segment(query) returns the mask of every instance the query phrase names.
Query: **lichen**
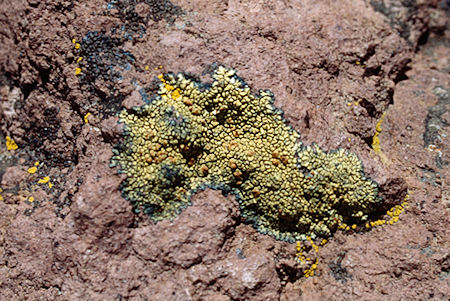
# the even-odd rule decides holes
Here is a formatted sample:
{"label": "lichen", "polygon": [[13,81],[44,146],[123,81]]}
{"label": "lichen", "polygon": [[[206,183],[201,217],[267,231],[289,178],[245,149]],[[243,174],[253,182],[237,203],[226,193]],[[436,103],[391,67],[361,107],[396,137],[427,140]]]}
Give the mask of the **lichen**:
{"label": "lichen", "polygon": [[121,172],[127,175],[121,187],[124,196],[132,202],[136,211],[144,211],[155,221],[167,218],[173,218],[191,203],[190,198],[196,192],[207,187],[234,194],[239,204],[243,218],[262,233],[269,234],[277,239],[291,242],[319,237],[327,238],[342,224],[363,224],[373,209],[383,201],[377,195],[377,184],[364,175],[362,164],[356,155],[343,149],[327,152],[320,149],[317,145],[303,146],[299,140],[301,135],[288,125],[281,111],[274,106],[274,98],[271,92],[262,90],[256,95],[252,94],[249,87],[230,69],[219,67],[214,71],[212,85],[201,84],[181,73],[160,76],[161,83],[158,93],[144,106],[121,111],[120,122],[124,124],[124,140],[113,149],[112,166],[119,166]]}
{"label": "lichen", "polygon": [[386,164],[387,162],[388,164],[388,160],[384,153],[381,150],[381,145],[379,136],[382,131],[382,124],[386,115],[386,112],[384,112],[378,121],[376,125],[376,129],[375,133],[373,137],[372,145],[372,149],[374,150],[376,154],[378,154],[382,162]]}
{"label": "lichen", "polygon": [[18,145],[16,143],[11,137],[7,136],[6,137],[6,147],[8,151],[12,150],[16,150],[18,149]]}

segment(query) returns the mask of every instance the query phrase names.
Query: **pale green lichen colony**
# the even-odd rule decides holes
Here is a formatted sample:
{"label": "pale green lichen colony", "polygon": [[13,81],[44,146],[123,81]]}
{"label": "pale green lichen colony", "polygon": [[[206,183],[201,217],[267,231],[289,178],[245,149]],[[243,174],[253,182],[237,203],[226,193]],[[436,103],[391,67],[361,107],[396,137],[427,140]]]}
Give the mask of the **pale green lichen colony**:
{"label": "pale green lichen colony", "polygon": [[300,135],[287,124],[280,110],[274,107],[271,91],[260,91],[258,96],[251,94],[250,89],[230,68],[218,67],[213,74],[213,83],[207,87],[181,74],[160,76],[161,84],[157,95],[147,105],[120,112],[120,122],[124,123],[124,141],[115,147],[112,166],[118,165],[127,178],[122,184],[122,192],[133,204],[137,211],[142,210],[156,221],[166,218],[173,218],[184,208],[189,205],[192,194],[207,187],[234,194],[239,203],[242,215],[261,232],[285,241],[305,240],[307,236],[316,237],[329,237],[342,224],[363,223],[381,200],[377,195],[377,184],[364,175],[361,163],[355,155],[342,149],[326,153],[315,145],[304,147],[299,141]]}

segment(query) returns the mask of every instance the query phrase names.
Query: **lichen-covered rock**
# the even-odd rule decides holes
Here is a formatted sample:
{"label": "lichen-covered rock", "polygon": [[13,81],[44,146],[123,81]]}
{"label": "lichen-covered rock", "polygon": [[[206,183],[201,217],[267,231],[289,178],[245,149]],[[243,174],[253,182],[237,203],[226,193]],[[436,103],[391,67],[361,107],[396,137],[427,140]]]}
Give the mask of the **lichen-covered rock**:
{"label": "lichen-covered rock", "polygon": [[252,95],[249,87],[236,75],[234,70],[218,66],[213,75],[214,81],[209,87],[187,78],[184,74],[160,76],[162,82],[158,94],[147,105],[120,113],[120,121],[125,124],[124,141],[114,149],[113,166],[118,165],[127,178],[122,185],[123,194],[134,204],[136,211],[143,210],[156,221],[166,218],[172,218],[190,203],[190,196],[201,188],[210,187],[234,194],[239,202],[242,215],[261,232],[285,241],[305,240],[307,236],[329,237],[340,223],[359,223],[366,220],[370,212],[381,200],[377,195],[377,184],[364,176],[362,165],[357,156],[342,149],[328,153],[323,152],[318,146],[302,147],[299,134],[289,126],[283,117],[282,111],[274,107],[271,91],[259,91],[259,95]]}

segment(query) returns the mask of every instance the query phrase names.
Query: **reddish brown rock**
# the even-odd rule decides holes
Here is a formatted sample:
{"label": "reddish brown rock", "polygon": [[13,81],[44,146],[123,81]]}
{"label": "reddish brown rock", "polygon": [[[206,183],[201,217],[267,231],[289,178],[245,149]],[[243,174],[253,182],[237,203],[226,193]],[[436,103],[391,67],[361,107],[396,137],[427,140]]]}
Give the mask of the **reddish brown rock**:
{"label": "reddish brown rock", "polygon": [[[0,6],[0,187],[0,293],[4,300],[394,300],[445,300],[449,294],[449,221],[448,214],[449,144],[448,6],[445,1],[393,1],[389,0],[357,1],[133,1],[108,9],[108,1],[5,1]],[[122,125],[117,124],[116,113],[121,109],[143,104],[157,89],[156,75],[168,72],[188,72],[206,82],[213,62],[235,68],[256,94],[259,89],[270,89],[275,95],[275,105],[284,110],[286,119],[300,133],[305,144],[316,142],[325,149],[345,148],[359,155],[368,175],[378,182],[389,207],[402,201],[407,188],[410,203],[396,224],[357,232],[339,232],[316,254],[309,244],[304,253],[319,262],[314,277],[302,277],[310,266],[295,262],[295,246],[258,233],[240,217],[238,205],[232,196],[208,189],[195,195],[191,205],[172,221],[167,220],[154,224],[146,216],[134,214],[130,203],[121,196],[120,183],[125,178],[109,167],[112,146],[121,138]],[[5,136],[11,136],[20,146],[16,151],[6,151]],[[376,131],[380,141],[380,153],[371,148]],[[37,160],[41,163],[35,175],[26,172]],[[51,185],[37,183],[47,175]],[[88,35],[107,44],[84,40]]]}

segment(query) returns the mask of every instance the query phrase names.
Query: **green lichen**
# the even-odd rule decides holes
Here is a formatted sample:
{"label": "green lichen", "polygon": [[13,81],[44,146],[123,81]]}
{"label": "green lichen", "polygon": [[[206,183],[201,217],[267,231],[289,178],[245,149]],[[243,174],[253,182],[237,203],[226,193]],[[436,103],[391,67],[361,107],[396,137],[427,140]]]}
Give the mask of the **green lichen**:
{"label": "green lichen", "polygon": [[120,112],[120,122],[125,124],[124,141],[114,148],[113,166],[118,165],[127,178],[122,184],[122,192],[132,203],[136,211],[144,210],[155,221],[167,218],[173,218],[184,208],[189,205],[192,194],[207,187],[234,194],[239,203],[242,215],[261,232],[285,241],[305,240],[307,236],[316,237],[329,237],[342,224],[362,223],[381,200],[377,195],[377,184],[364,175],[362,165],[356,155],[341,149],[327,153],[315,145],[304,147],[299,141],[300,135],[286,123],[281,110],[273,106],[273,94],[269,91],[259,91],[259,95],[252,95],[249,88],[232,70],[219,66],[213,74],[213,83],[207,86],[196,82],[182,74],[161,76],[161,84],[157,95],[147,105]]}

